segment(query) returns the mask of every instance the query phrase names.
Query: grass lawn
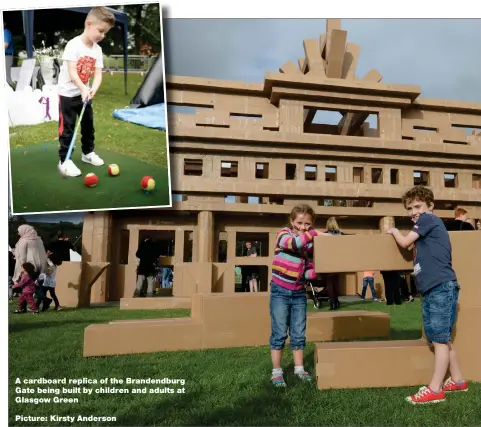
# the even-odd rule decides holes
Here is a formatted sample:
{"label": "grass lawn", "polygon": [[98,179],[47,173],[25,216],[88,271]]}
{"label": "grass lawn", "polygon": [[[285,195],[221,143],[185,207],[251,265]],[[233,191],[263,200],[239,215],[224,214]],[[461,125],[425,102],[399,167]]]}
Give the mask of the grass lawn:
{"label": "grass lawn", "polygon": [[[118,208],[137,207],[169,204],[168,166],[168,150],[165,132],[129,123],[113,118],[112,114],[114,110],[126,107],[143,81],[143,77],[138,74],[128,74],[128,95],[124,94],[123,74],[104,74],[102,86],[93,102],[96,134],[96,150],[104,159],[107,164],[99,169],[80,162],[81,152],[80,134],[77,139],[75,151],[72,158],[83,173],[83,177],[63,179],[57,171],[58,158],[57,147],[58,122],[50,122],[32,126],[21,126],[10,129],[10,139],[12,170],[13,209],[16,213]],[[156,181],[156,188],[149,196],[145,196],[140,187],[140,179],[146,175],[152,175]],[[83,178],[88,172],[95,172],[101,181],[93,190],[84,186]],[[121,172],[114,186],[112,178],[107,179],[106,172],[108,163],[118,163]]]}
{"label": "grass lawn", "polygon": [[[85,309],[69,309],[59,312],[50,311],[37,316],[29,314],[17,315],[11,314],[9,318],[9,425],[23,425],[13,419],[16,414],[41,416],[50,414],[116,416],[116,423],[85,422],[81,425],[151,426],[156,425],[256,425],[419,426],[481,426],[481,384],[472,384],[468,393],[452,394],[444,404],[413,407],[404,401],[405,396],[415,391],[416,387],[388,389],[318,390],[315,384],[296,383],[292,377],[293,363],[291,355],[287,353],[284,362],[287,373],[288,388],[284,390],[273,389],[269,382],[271,366],[268,346],[247,348],[157,353],[111,357],[82,358],[84,328],[91,323],[106,323],[110,320],[189,316],[189,310],[137,311],[120,311],[116,306]],[[15,380],[17,378],[87,378],[99,380],[103,378],[170,378],[185,379],[185,394],[79,394],[79,404],[15,404]],[[362,309],[386,311],[391,314],[392,339],[416,339],[421,337],[420,305],[418,301],[398,307],[390,307],[377,303],[345,303],[341,309]],[[306,368],[314,372],[314,345],[309,343],[306,352]],[[50,422],[42,425],[67,425],[65,422]],[[145,387],[144,386],[114,385],[119,388]],[[36,394],[25,397],[43,397]],[[31,421],[28,425],[41,425]],[[10,304],[10,312],[16,308]]]}

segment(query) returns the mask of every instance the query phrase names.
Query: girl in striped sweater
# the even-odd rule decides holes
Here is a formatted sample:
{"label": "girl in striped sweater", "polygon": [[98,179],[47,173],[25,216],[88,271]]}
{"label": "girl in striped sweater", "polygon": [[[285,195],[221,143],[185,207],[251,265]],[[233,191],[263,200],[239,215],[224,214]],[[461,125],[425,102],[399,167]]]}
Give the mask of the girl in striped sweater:
{"label": "girl in striped sweater", "polygon": [[293,208],[290,215],[290,224],[278,232],[275,254],[273,260],[270,299],[271,331],[270,341],[271,357],[273,365],[271,382],[278,387],[286,387],[281,366],[282,353],[289,330],[290,338],[290,347],[293,352],[294,362],[294,374],[302,381],[311,381],[311,376],[304,370],[303,363],[304,350],[306,342],[306,313],[307,303],[305,287],[306,280],[314,279],[316,275],[313,266],[313,240],[314,236],[332,237],[323,231],[313,229],[315,214],[312,208],[307,205],[300,205]]}

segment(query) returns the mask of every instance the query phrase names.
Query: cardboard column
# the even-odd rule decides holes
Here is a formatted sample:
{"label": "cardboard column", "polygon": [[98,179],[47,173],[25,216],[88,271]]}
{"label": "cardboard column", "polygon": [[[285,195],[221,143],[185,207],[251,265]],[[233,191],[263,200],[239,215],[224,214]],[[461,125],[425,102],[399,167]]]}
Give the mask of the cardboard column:
{"label": "cardboard column", "polygon": [[133,296],[134,291],[136,286],[137,278],[137,261],[136,254],[139,244],[139,232],[138,228],[129,228],[129,244],[128,263],[126,267],[124,292],[123,295],[128,298]]}
{"label": "cardboard column", "polygon": [[[111,228],[112,224],[109,212],[102,212],[90,212],[85,215],[83,224],[82,239],[82,263],[104,263],[110,261],[110,246]],[[107,274],[103,274],[98,277],[94,286],[93,284],[90,295],[91,302],[103,302],[108,301],[108,290],[107,286],[108,280],[108,269]],[[82,279],[80,287],[88,285]],[[90,304],[86,302],[85,298],[82,298],[84,304]],[[80,292],[85,295],[84,291]]]}
{"label": "cardboard column", "polygon": [[213,213],[209,211],[202,211],[198,213],[197,237],[197,262],[213,262],[213,258],[214,226]]}

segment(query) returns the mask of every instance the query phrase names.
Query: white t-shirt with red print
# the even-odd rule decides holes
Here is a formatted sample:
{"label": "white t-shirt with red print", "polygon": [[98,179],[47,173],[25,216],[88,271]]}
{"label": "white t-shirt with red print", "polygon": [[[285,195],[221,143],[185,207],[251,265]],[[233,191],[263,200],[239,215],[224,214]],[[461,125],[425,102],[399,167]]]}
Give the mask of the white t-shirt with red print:
{"label": "white t-shirt with red print", "polygon": [[83,83],[87,85],[94,74],[96,68],[103,68],[103,55],[101,47],[96,43],[90,48],[85,45],[81,39],[81,36],[77,36],[68,42],[65,48],[62,58],[63,62],[61,68],[58,83],[58,94],[67,97],[73,97],[81,95],[81,91],[71,79],[68,69],[68,61],[75,61],[78,75]]}

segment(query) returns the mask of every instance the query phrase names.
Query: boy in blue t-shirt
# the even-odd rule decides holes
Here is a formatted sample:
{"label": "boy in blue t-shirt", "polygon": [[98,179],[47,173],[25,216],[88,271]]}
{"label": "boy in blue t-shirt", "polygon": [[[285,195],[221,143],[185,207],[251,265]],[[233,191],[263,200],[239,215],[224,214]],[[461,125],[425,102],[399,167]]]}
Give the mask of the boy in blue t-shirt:
{"label": "boy in blue t-shirt", "polygon": [[[414,244],[414,273],[419,291],[422,296],[422,311],[424,331],[429,343],[434,345],[435,359],[434,373],[429,386],[420,388],[415,395],[407,397],[407,401],[413,404],[423,404],[444,401],[446,392],[461,391],[468,391],[468,385],[463,379],[458,359],[452,341],[452,332],[456,317],[458,296],[460,288],[454,271],[452,267],[451,244],[449,236],[442,220],[433,214],[434,202],[434,196],[432,191],[426,187],[418,185],[407,191],[401,199],[415,225],[407,236],[403,236],[396,228],[388,229],[388,233],[393,235],[398,245],[403,248],[407,248]],[[451,376],[442,384],[448,368]]]}

